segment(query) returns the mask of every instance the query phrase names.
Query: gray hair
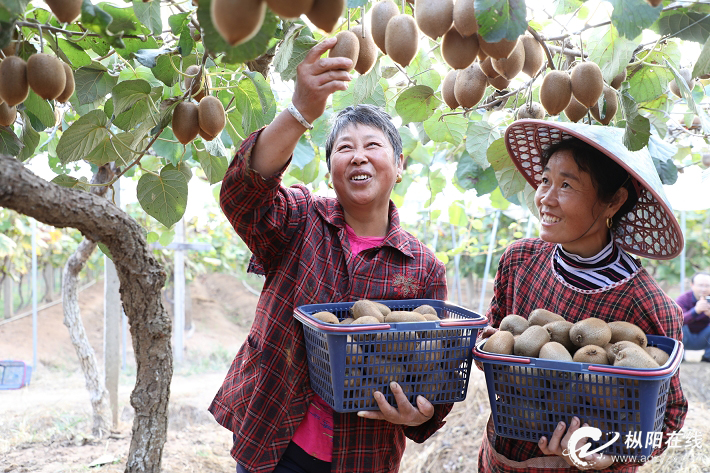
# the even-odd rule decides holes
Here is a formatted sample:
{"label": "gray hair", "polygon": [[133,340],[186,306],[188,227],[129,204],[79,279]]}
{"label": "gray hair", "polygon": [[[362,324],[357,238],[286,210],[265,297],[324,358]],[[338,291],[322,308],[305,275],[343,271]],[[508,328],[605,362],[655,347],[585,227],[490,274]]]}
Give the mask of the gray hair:
{"label": "gray hair", "polygon": [[400,156],[403,148],[400,134],[392,122],[391,116],[379,107],[367,104],[361,104],[353,106],[349,106],[338,113],[333,122],[331,130],[325,145],[326,162],[329,172],[331,167],[330,158],[333,145],[337,136],[348,126],[352,124],[360,124],[376,128],[382,131],[389,140],[394,150],[395,164],[399,166]]}

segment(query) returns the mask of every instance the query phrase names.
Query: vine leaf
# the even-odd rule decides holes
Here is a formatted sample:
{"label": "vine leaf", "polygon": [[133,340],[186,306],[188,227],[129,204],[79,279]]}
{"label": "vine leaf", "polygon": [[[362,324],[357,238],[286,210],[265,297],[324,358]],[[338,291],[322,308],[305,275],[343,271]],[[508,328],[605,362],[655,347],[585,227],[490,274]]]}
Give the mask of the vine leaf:
{"label": "vine leaf", "polygon": [[405,125],[410,122],[420,122],[429,118],[439,106],[442,102],[435,96],[434,91],[431,87],[424,85],[418,85],[407,89],[401,93],[396,102],[395,108]]}
{"label": "vine leaf", "polygon": [[137,186],[137,198],[142,208],[151,216],[167,227],[170,227],[181,219],[186,209],[188,193],[187,179],[184,173],[169,164],[162,169],[159,175],[151,173],[144,173],[139,180]]}
{"label": "vine leaf", "polygon": [[614,8],[611,17],[611,21],[622,37],[633,39],[642,33],[643,30],[649,27],[659,18],[662,8],[661,6],[653,7],[644,0],[609,0]]}
{"label": "vine leaf", "polygon": [[527,27],[526,12],[526,5],[525,0],[475,0],[475,14],[479,27],[478,33],[488,42],[497,42],[504,38],[511,41],[515,41],[520,35],[524,33]]}

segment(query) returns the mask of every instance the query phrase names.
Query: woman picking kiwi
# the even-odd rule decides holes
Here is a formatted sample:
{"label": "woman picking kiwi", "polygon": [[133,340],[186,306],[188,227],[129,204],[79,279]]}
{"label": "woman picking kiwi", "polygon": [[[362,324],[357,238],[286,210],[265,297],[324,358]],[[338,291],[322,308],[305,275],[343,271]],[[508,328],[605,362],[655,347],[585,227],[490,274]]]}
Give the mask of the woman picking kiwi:
{"label": "woman picking kiwi", "polygon": [[[561,315],[569,322],[595,317],[607,321],[626,321],[637,325],[646,333],[682,340],[682,312],[631,254],[660,260],[671,259],[682,251],[684,237],[668,203],[648,150],[629,152],[622,143],[623,129],[535,120],[518,120],[506,129],[505,140],[509,154],[519,170],[536,191],[535,202],[540,218],[540,238],[518,240],[508,247],[501,258],[494,285],[494,295],[487,315],[492,324],[481,336],[489,337],[507,314],[527,315],[539,307]],[[581,412],[572,416],[568,425],[561,421],[551,436],[531,442],[497,436],[490,419],[479,454],[479,472],[516,472],[529,471],[566,472],[578,470],[565,452],[583,446],[587,438],[576,445],[569,445],[570,436],[585,423]],[[652,453],[657,456],[666,448],[669,434],[682,428],[687,409],[677,372],[671,379],[663,428],[663,446]],[[614,463],[611,456],[597,453],[583,458],[591,470],[635,472],[639,464]],[[610,439],[604,431],[601,441]]]}
{"label": "woman picking kiwi", "polygon": [[326,160],[337,198],[324,198],[311,194],[305,186],[282,187],[281,180],[301,136],[324,111],[328,97],[337,90],[346,90],[353,64],[348,57],[320,57],[337,43],[334,37],[314,46],[297,69],[297,78],[291,106],[276,117],[271,124],[253,133],[242,144],[224,178],[220,198],[222,210],[253,253],[248,270],[267,276],[250,332],[209,409],[217,421],[235,434],[231,453],[237,462],[237,472],[389,472],[397,469],[408,437],[421,443],[442,426],[452,404],[433,405],[420,395],[413,406],[397,383],[389,386],[397,402],[391,407],[380,392],[373,393],[380,410],[342,414],[336,413],[311,390],[302,325],[292,316],[296,306],[315,303],[332,303],[365,299],[403,299],[414,298],[447,299],[445,268],[428,248],[400,227],[398,213],[389,196],[403,171],[401,137],[386,113],[376,107],[363,105],[345,108],[337,115],[326,143]]}

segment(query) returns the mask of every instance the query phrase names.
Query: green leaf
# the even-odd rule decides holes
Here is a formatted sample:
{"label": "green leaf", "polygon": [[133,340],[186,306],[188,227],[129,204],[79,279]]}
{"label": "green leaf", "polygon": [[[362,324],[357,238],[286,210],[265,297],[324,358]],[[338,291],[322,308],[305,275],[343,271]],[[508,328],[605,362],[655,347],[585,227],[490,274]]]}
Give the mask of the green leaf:
{"label": "green leaf", "polygon": [[147,233],[146,238],[147,243],[150,244],[154,243],[158,241],[159,237],[158,233],[152,231]]}
{"label": "green leaf", "polygon": [[653,7],[644,0],[608,0],[614,8],[611,18],[611,22],[622,36],[629,39],[633,39],[640,35],[643,30],[649,27],[659,18],[662,8],[661,6]]}
{"label": "green leaf", "polygon": [[[174,55],[162,55],[157,57],[156,61],[156,65],[152,70],[155,77],[167,86],[171,87],[180,81],[181,77],[175,69],[180,69],[180,64],[181,60],[180,56]],[[184,64],[186,69],[190,64]]]}
{"label": "green leaf", "polygon": [[485,195],[495,189],[498,185],[495,175],[495,170],[490,165],[485,169],[466,152],[459,158],[456,173],[457,182],[464,190],[476,189],[477,195]]}
{"label": "green leaf", "polygon": [[171,227],[182,218],[186,208],[188,193],[187,179],[183,173],[173,168],[163,168],[159,176],[151,173],[144,173],[139,180],[137,186],[137,198],[142,208],[151,216],[167,227]]}
{"label": "green leaf", "polygon": [[11,256],[14,252],[17,245],[11,238],[0,232],[0,258],[4,258],[7,256]]}
{"label": "green leaf", "polygon": [[133,0],[133,8],[136,16],[140,21],[143,24],[149,28],[155,36],[162,34],[162,23],[160,7],[160,2],[154,1],[143,2],[142,0]]}
{"label": "green leaf", "polygon": [[381,76],[378,69],[375,65],[367,74],[358,76],[349,87],[353,89],[353,100],[355,104],[366,103],[381,87],[379,83]]}
{"label": "green leaf", "polygon": [[452,202],[448,209],[449,221],[450,224],[457,226],[465,227],[468,226],[468,218],[465,209],[465,204],[461,199],[456,201]]}
{"label": "green leaf", "polygon": [[62,164],[66,165],[67,163],[83,159],[98,145],[105,140],[109,133],[106,127],[108,120],[102,110],[96,109],[81,117],[72,124],[62,135],[57,146],[57,155]]}
{"label": "green leaf", "polygon": [[203,30],[202,40],[206,49],[213,53],[225,53],[223,60],[225,63],[232,64],[242,63],[246,61],[255,59],[268,50],[270,42],[275,36],[276,30],[280,20],[271,10],[267,10],[263,23],[258,33],[248,41],[242,44],[232,47],[224,40],[214,27],[210,14],[210,0],[200,0],[197,12],[198,20]]}
{"label": "green leaf", "polygon": [[468,153],[477,164],[483,168],[488,168],[488,163],[486,157],[487,151],[493,142],[500,138],[500,132],[496,126],[486,121],[470,121],[466,133],[466,149]]}
{"label": "green leaf", "polygon": [[403,124],[411,122],[421,122],[429,118],[439,106],[441,102],[435,95],[433,89],[427,86],[419,85],[407,89],[398,97],[395,108],[399,116],[402,118]]}
{"label": "green leaf", "polygon": [[688,108],[700,118],[702,127],[705,134],[710,134],[710,118],[700,104],[696,103],[692,93],[685,82],[680,75],[677,69],[671,64],[667,62],[667,67],[669,68],[673,75],[682,97],[686,101]]}
{"label": "green leaf", "polygon": [[178,44],[178,48],[182,57],[186,57],[191,54],[195,43],[193,39],[189,29],[185,29],[180,35],[180,38]]}
{"label": "green leaf", "polygon": [[589,56],[589,60],[598,64],[602,72],[604,80],[608,83],[626,67],[633,55],[635,49],[641,40],[640,36],[632,40],[620,36],[616,28],[613,25],[608,28],[599,28],[592,34],[587,42]]}
{"label": "green leaf", "polygon": [[175,233],[174,229],[170,229],[162,232],[160,236],[158,241],[162,246],[167,247],[174,239]]}
{"label": "green leaf", "polygon": [[13,15],[20,16],[24,15],[26,9],[28,4],[29,4],[29,0],[3,0],[2,5],[9,13]]}
{"label": "green leaf", "polygon": [[180,161],[185,151],[185,147],[180,143],[179,143],[170,129],[165,129],[161,135],[161,139],[159,139],[153,144],[152,148],[155,153],[170,163],[176,163]]}
{"label": "green leaf", "polygon": [[[171,29],[171,32],[176,36],[180,35],[183,30],[189,23],[189,12],[180,13],[171,15],[168,19],[168,23]],[[189,26],[187,29],[189,30]]]}
{"label": "green leaf", "polygon": [[131,151],[131,147],[134,137],[133,133],[126,132],[113,136],[109,133],[102,136],[100,141],[98,141],[90,153],[86,155],[83,159],[98,166],[113,162],[120,166],[126,165],[131,162],[133,155]]}
{"label": "green leaf", "polygon": [[[337,112],[349,106],[355,105],[354,87],[349,87],[344,91],[336,91],[333,95],[332,106],[333,104],[333,110]],[[387,104],[385,98],[384,90],[379,82],[370,96],[366,98],[360,103],[364,103],[378,106],[384,108]]]}
{"label": "green leaf", "polygon": [[55,126],[56,118],[53,110],[48,100],[43,99],[37,95],[34,91],[30,90],[30,92],[24,103],[26,110],[37,118],[42,124],[46,128]]}
{"label": "green leaf", "polygon": [[90,0],[83,0],[81,18],[81,23],[83,27],[94,33],[98,34],[110,45],[116,47],[123,47],[123,43],[120,36],[115,35],[109,30],[109,26],[113,20],[112,16],[97,5],[93,5]]}
{"label": "green leaf", "polygon": [[210,185],[217,183],[223,179],[228,167],[228,162],[226,157],[218,156],[214,156],[203,150],[199,150],[195,147],[193,147],[194,151]]}
{"label": "green leaf", "polygon": [[232,88],[235,98],[235,105],[241,115],[241,128],[248,134],[271,122],[275,115],[275,102],[272,91],[261,74],[246,72],[245,77],[238,82],[236,86]]}
{"label": "green leaf", "polygon": [[710,73],[710,37],[708,37],[694,66],[692,74],[693,77],[698,77]]}
{"label": "green leaf", "polygon": [[84,180],[80,180],[65,174],[61,174],[49,181],[62,187],[69,188],[73,188],[89,192],[90,187],[86,181],[86,178],[81,178]]}
{"label": "green leaf", "polygon": [[24,145],[15,134],[11,127],[6,127],[0,126],[0,154],[4,154],[17,157]]}
{"label": "green leaf", "polygon": [[176,52],[175,48],[164,47],[154,49],[141,49],[135,52],[133,56],[138,62],[146,67],[151,68],[155,68],[158,64],[158,59],[163,56],[172,54]]}
{"label": "green leaf", "polygon": [[150,50],[158,48],[158,43],[151,37],[147,37],[145,40],[133,38],[127,38],[123,41],[124,43],[123,47],[115,49],[122,58],[127,59],[131,59],[135,53],[141,50],[146,49]]}
{"label": "green leaf", "polygon": [[80,45],[60,38],[58,44],[62,51],[66,56],[70,64],[74,69],[91,64],[91,58]]}
{"label": "green leaf", "polygon": [[121,33],[126,34],[145,34],[150,32],[137,17],[133,8],[134,7],[119,7],[110,3],[104,2],[99,4],[102,9],[111,16],[112,20],[107,30],[116,36]]}
{"label": "green leaf", "polygon": [[428,178],[428,186],[431,193],[430,197],[425,204],[426,207],[430,207],[438,195],[442,193],[448,181],[440,169],[435,169],[429,173]]}
{"label": "green leaf", "polygon": [[40,134],[31,125],[29,119],[23,118],[23,125],[22,129],[21,140],[24,146],[17,157],[20,161],[25,161],[33,157],[40,140]]}
{"label": "green leaf", "polygon": [[525,0],[475,0],[475,14],[479,27],[478,33],[488,42],[497,42],[504,38],[513,41],[525,32],[527,25]]}
{"label": "green leaf", "polygon": [[114,86],[116,85],[117,79],[108,74],[106,68],[101,64],[93,61],[91,65],[82,67],[78,69],[74,72],[75,82],[75,93],[80,105],[92,103],[110,93]]}
{"label": "green leaf", "polygon": [[423,122],[424,129],[429,137],[434,141],[439,142],[448,142],[454,145],[458,145],[462,140],[466,132],[468,120],[460,115],[452,115],[442,116],[442,111],[438,110],[429,118]]}
{"label": "green leaf", "polygon": [[113,123],[115,126],[125,131],[132,129],[140,123],[148,120],[152,113],[149,105],[147,101],[140,101],[114,118]]}
{"label": "green leaf", "polygon": [[553,16],[557,16],[571,13],[575,11],[583,4],[583,0],[552,0],[552,4],[554,8]]}
{"label": "green leaf", "polygon": [[685,40],[697,42],[702,44],[706,42],[710,34],[710,6],[700,4],[696,6],[695,11],[689,8],[681,8],[676,10],[672,10],[662,13],[659,19],[654,25],[653,30],[659,34],[673,36]]}
{"label": "green leaf", "polygon": [[304,34],[300,34],[292,40],[291,43],[286,45],[286,49],[282,51],[284,44],[277,50],[274,60],[275,70],[280,74],[281,80],[288,81],[296,78],[296,67],[300,64],[307,54],[318,41],[312,37]]}
{"label": "green leaf", "polygon": [[504,195],[501,188],[497,187],[490,195],[491,205],[495,208],[501,210],[505,210],[509,207],[510,203],[507,199],[508,198],[512,199],[517,197],[514,195]]}
{"label": "green leaf", "polygon": [[638,113],[638,105],[634,99],[629,93],[627,85],[623,83],[622,87],[621,100],[622,107],[626,121],[625,132],[623,138],[624,145],[631,151],[638,151],[647,145],[650,137],[650,123],[648,119]]}
{"label": "green leaf", "polygon": [[151,92],[151,87],[149,83],[143,80],[130,80],[128,81],[120,82],[113,88],[112,93],[114,108],[113,114],[119,115],[133,106],[139,101],[149,99],[149,95]]}
{"label": "green leaf", "polygon": [[[441,83],[441,76],[439,72],[433,68],[431,60],[428,54],[421,48],[411,63],[406,68],[407,75],[418,85],[428,86],[437,91]],[[379,69],[378,65],[374,66]]]}
{"label": "green leaf", "polygon": [[667,69],[659,65],[650,66],[644,65],[634,73],[631,77],[627,79],[630,87],[629,92],[637,102],[645,102],[653,100],[666,92],[669,81],[673,79],[672,73]]}
{"label": "green leaf", "polygon": [[303,135],[299,140],[293,153],[292,165],[296,166],[301,169],[305,168],[310,162],[314,159],[315,155],[314,149]]}

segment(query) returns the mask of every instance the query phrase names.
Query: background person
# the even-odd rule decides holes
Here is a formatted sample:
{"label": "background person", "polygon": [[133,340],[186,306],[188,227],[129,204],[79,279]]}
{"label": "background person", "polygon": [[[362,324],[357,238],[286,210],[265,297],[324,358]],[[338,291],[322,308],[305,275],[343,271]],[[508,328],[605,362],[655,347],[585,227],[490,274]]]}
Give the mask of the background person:
{"label": "background person", "polygon": [[695,350],[705,350],[701,360],[703,362],[710,362],[710,274],[705,272],[698,272],[691,278],[691,289],[678,297],[676,301],[683,311],[684,324],[683,327],[683,342],[686,349]]}
{"label": "background person", "polygon": [[[507,247],[500,261],[494,284],[494,295],[487,315],[491,324],[481,336],[489,336],[507,314],[527,315],[538,307],[563,315],[571,323],[593,316],[606,321],[622,320],[636,324],[647,334],[663,335],[681,340],[682,312],[630,253],[656,259],[669,259],[679,254],[684,244],[680,228],[664,196],[662,186],[649,154],[628,152],[614,128],[530,120],[521,120],[509,125],[505,135],[509,154],[528,182],[536,189],[535,202],[540,218],[540,238],[518,240]],[[575,446],[568,445],[570,436],[581,426],[579,417],[573,416],[568,426],[561,421],[550,438],[543,437],[536,443],[496,436],[492,418],[487,425],[479,455],[479,472],[516,473],[531,471],[560,472],[578,471],[564,451]],[[664,446],[669,433],[681,429],[688,407],[677,373],[671,379],[663,428]],[[584,459],[592,470],[633,472],[637,466],[626,464],[614,464],[611,455],[595,454]]]}
{"label": "background person", "polygon": [[362,299],[447,299],[445,267],[423,243],[402,229],[390,193],[403,172],[401,139],[389,116],[377,107],[362,105],[347,108],[338,114],[326,144],[326,159],[337,199],[317,197],[301,184],[286,189],[280,182],[301,134],[324,112],[327,98],[337,90],[346,89],[352,63],[351,59],[319,57],[337,43],[333,37],[313,47],[298,67],[296,86],[292,101],[294,109],[280,113],[271,124],[247,137],[226,172],[219,199],[224,213],[253,253],[248,270],[267,275],[251,328],[209,410],[218,422],[235,434],[231,454],[237,461],[237,472],[320,472],[375,473],[397,471],[408,437],[420,443],[439,429],[453,404],[433,405],[420,395],[413,406],[396,383],[389,385],[398,405],[390,406],[380,392],[374,396],[381,411],[340,414],[335,412],[311,390],[302,324],[293,317],[294,308],[304,304],[341,302]]}

